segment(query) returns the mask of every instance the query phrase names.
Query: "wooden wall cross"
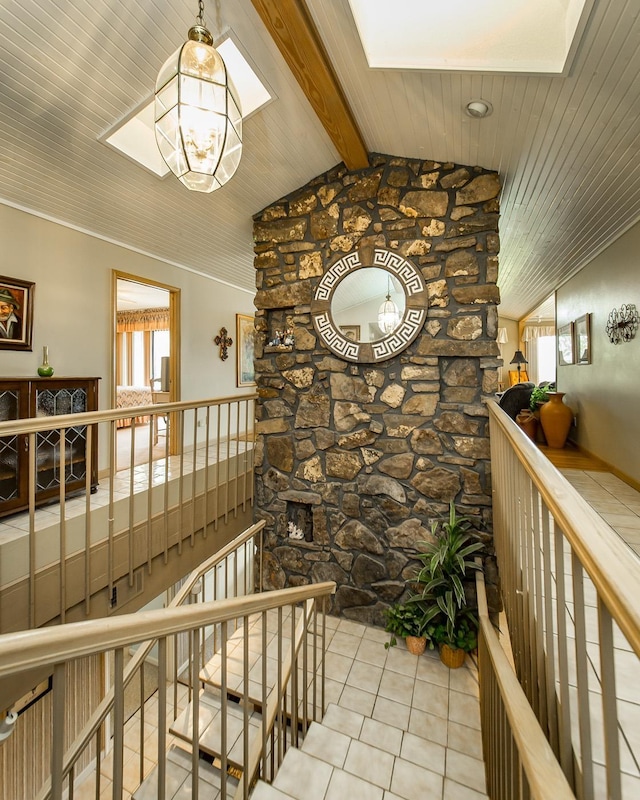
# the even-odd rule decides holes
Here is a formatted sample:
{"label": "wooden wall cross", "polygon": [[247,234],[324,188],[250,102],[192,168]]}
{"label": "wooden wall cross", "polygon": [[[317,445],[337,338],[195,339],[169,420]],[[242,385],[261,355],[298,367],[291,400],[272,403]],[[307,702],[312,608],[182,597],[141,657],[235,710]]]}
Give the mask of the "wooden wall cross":
{"label": "wooden wall cross", "polygon": [[221,327],[219,335],[215,337],[214,341],[216,345],[219,345],[220,351],[219,355],[220,355],[221,360],[225,361],[228,357],[228,353],[227,349],[233,344],[233,340],[227,336],[228,331],[225,327]]}

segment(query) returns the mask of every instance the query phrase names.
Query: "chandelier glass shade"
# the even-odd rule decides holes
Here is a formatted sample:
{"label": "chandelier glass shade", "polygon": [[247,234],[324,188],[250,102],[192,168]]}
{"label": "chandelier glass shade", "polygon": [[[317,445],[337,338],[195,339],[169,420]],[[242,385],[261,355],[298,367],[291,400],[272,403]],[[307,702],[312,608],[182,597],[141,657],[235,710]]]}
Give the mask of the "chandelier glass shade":
{"label": "chandelier glass shade", "polygon": [[239,164],[242,150],[242,116],[237,93],[228,75],[223,59],[212,45],[212,36],[203,24],[197,24],[189,30],[188,39],[163,65],[156,81],[155,100],[155,135],[160,152],[167,165],[183,184],[193,191],[211,192],[225,184],[234,174]]}
{"label": "chandelier glass shade", "polygon": [[378,326],[385,335],[391,333],[397,326],[400,320],[400,315],[399,310],[395,303],[390,298],[390,292],[388,291],[385,301],[380,306],[378,312]]}

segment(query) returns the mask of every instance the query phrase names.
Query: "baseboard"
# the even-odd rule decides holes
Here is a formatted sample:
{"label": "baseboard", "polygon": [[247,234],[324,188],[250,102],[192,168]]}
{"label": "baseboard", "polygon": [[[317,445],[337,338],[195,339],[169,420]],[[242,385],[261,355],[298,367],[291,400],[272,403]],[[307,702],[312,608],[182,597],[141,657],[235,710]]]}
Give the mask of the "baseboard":
{"label": "baseboard", "polygon": [[589,457],[600,461],[607,469],[609,471],[621,480],[636,490],[640,492],[640,482],[631,477],[616,467],[590,451],[575,442],[572,442],[580,452]]}

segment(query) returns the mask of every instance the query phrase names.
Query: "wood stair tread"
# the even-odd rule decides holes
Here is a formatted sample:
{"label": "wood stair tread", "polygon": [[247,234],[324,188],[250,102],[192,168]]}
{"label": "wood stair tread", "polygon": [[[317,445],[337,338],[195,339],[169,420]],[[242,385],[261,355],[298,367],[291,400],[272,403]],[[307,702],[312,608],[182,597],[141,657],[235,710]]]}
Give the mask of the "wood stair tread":
{"label": "wood stair tread", "polygon": [[[221,729],[223,714],[221,699],[209,692],[203,691],[199,697],[199,736],[198,749],[212,758],[219,758],[221,754]],[[244,727],[244,709],[232,701],[226,703],[228,764],[242,770],[243,733]],[[193,703],[190,703],[171,725],[169,731],[173,735],[182,740],[191,744],[192,740]],[[248,716],[250,731],[250,738],[260,729],[261,717],[255,710],[251,710]]]}
{"label": "wood stair tread", "polygon": [[[244,626],[240,625],[228,639],[226,654],[227,677],[226,686],[227,695],[241,700],[246,699],[259,709],[263,704],[262,681],[262,614],[249,616],[248,646],[249,684],[246,690],[244,683],[244,645],[245,635]],[[267,622],[267,688],[266,697],[270,695],[277,682],[278,674],[278,641],[276,635],[278,628],[278,618],[277,611],[269,611],[266,616]],[[201,669],[199,675],[200,681],[205,685],[219,691],[222,687],[222,655],[218,651]],[[280,647],[281,659],[285,660],[290,648],[290,639],[285,621],[290,618],[289,609],[283,611],[283,622],[282,643]],[[308,633],[310,648],[308,652],[309,667],[313,667],[313,634]],[[318,647],[317,664],[317,671],[320,672],[320,647]],[[300,655],[298,671],[300,677],[302,673],[302,658]],[[290,681],[287,688],[287,697],[291,696]],[[307,686],[312,684],[311,674]]]}
{"label": "wood stair tread", "polygon": [[[166,772],[166,800],[190,800],[192,796],[191,785],[191,755],[187,752],[178,747],[172,747],[167,751]],[[199,796],[214,800],[220,797],[221,781],[220,771],[206,761],[200,760],[198,765],[199,785]],[[159,769],[157,764],[132,796],[132,800],[156,800],[159,795],[158,788]],[[227,776],[227,799],[233,798],[238,782],[234,777]]]}

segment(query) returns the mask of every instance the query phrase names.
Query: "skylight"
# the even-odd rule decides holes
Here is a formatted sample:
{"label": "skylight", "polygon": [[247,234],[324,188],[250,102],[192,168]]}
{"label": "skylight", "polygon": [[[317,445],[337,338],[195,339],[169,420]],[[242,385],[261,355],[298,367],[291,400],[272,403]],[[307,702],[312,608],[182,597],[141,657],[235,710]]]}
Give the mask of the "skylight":
{"label": "skylight", "polygon": [[[164,177],[169,173],[169,169],[162,158],[156,144],[154,128],[154,98],[146,101],[124,120],[100,139],[124,155],[160,177]],[[239,95],[244,120],[271,101],[271,95],[228,33],[216,47],[222,56],[230,76]]]}
{"label": "skylight", "polygon": [[450,71],[487,71],[550,74],[567,74],[594,0],[449,0],[443,3],[427,2],[423,0],[348,0],[352,11],[369,66],[375,68]]}

